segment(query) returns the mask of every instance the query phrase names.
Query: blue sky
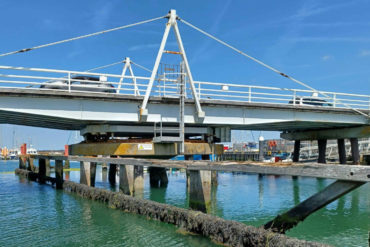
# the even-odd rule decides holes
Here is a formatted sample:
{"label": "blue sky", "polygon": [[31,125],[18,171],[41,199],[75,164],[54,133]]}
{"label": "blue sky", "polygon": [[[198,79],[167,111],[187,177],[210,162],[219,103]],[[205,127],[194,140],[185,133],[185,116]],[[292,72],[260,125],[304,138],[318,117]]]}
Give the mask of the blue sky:
{"label": "blue sky", "polygon": [[[370,17],[370,1],[365,0],[329,1],[308,0],[262,1],[235,1],[231,0],[217,1],[176,1],[172,0],[158,1],[103,1],[83,0],[77,1],[67,0],[63,1],[47,0],[30,1],[24,0],[1,0],[0,5],[0,28],[1,32],[0,53],[16,50],[94,32],[164,15],[171,9],[176,9],[179,16],[189,22],[228,42],[236,47],[274,67],[307,83],[316,89],[332,91],[370,94]],[[0,65],[7,65],[78,70],[84,70],[118,61],[128,56],[136,62],[149,68],[153,66],[158,47],[163,33],[165,20],[161,20],[136,27],[64,44],[0,58]],[[179,26],[194,78],[198,80],[231,82],[257,85],[302,88],[293,82],[281,77],[180,23]],[[25,127],[2,125],[2,145],[11,145],[12,132],[15,127],[19,141],[32,139],[33,143],[40,148],[61,148],[68,140],[69,132]],[[107,72],[120,73],[121,67],[112,67]],[[169,46],[174,47],[175,40],[172,34],[169,39]],[[137,69],[137,74],[146,75],[144,71]]]}

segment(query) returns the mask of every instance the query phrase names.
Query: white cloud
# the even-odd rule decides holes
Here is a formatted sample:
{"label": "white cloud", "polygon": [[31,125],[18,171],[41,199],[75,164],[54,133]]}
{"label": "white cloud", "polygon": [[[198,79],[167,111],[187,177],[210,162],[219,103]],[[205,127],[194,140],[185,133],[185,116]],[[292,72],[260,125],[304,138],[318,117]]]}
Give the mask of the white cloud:
{"label": "white cloud", "polygon": [[329,55],[325,55],[321,57],[322,61],[327,61],[333,59],[333,56]]}
{"label": "white cloud", "polygon": [[[135,45],[128,48],[128,51],[136,51],[146,49],[155,48],[159,49],[160,45],[160,43],[149,43],[151,44],[147,44]],[[167,41],[166,46],[173,46],[178,44],[175,42],[168,42]]]}
{"label": "white cloud", "polygon": [[360,37],[290,37],[285,39],[287,40],[285,41],[298,42],[366,42],[364,43],[370,42],[370,38]]}
{"label": "white cloud", "polygon": [[368,56],[370,56],[370,50],[362,50],[359,54],[359,56],[363,57]]}

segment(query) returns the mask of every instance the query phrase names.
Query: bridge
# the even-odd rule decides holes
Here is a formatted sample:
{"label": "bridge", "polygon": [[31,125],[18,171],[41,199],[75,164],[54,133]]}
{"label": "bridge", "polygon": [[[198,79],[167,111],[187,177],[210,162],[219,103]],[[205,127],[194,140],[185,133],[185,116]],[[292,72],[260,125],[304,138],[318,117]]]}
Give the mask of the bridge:
{"label": "bridge", "polygon": [[[347,166],[345,139],[350,139],[351,152],[354,164],[359,164],[359,138],[370,136],[370,95],[320,91],[270,66],[200,29],[177,16],[176,11],[172,9],[168,15],[116,28],[17,51],[0,54],[0,57],[29,51],[106,33],[166,18],[167,22],[161,44],[152,71],[127,58],[113,65],[123,64],[122,74],[97,73],[96,69],[108,66],[103,66],[86,71],[77,71],[7,66],[0,66],[0,123],[16,124],[67,130],[79,130],[85,139],[82,143],[70,145],[65,156],[21,156],[19,173],[43,183],[47,181],[55,182],[57,187],[83,194],[85,190],[91,192],[93,199],[102,198],[94,195],[95,190],[63,181],[63,162],[80,161],[80,183],[94,187],[96,166],[98,162],[110,163],[109,180],[114,185],[119,164],[120,189],[126,194],[134,195],[136,190],[143,189],[143,166],[148,167],[151,186],[166,186],[168,182],[166,168],[181,168],[187,170],[189,199],[196,209],[206,210],[210,201],[211,183],[217,183],[217,171],[239,171],[251,173],[333,178],[338,180],[287,212],[267,223],[262,227],[278,232],[284,232],[317,210],[369,181],[370,177],[368,166]],[[196,81],[192,75],[178,26],[179,21],[191,27],[227,47],[306,89],[253,86],[243,82],[235,83]],[[283,138],[295,140],[293,162],[299,162],[301,140],[318,140],[318,164],[289,164],[283,167],[261,164],[218,163],[205,161],[199,162],[188,161],[195,154],[202,154],[204,159],[209,159],[209,155],[223,153],[223,147],[217,143],[230,141],[231,130],[265,130],[280,131]],[[325,165],[327,139],[337,139],[338,153],[341,165]],[[180,56],[182,61],[175,69],[160,71],[161,58],[164,53]],[[172,27],[178,43],[178,51],[165,50],[166,40]],[[151,160],[147,158],[168,158],[182,153],[187,161]],[[138,76],[134,74],[134,66],[147,70],[151,76]],[[56,179],[50,177],[50,160],[55,160]],[[38,172],[33,163],[33,159],[38,159]],[[102,196],[110,193],[97,191]],[[147,160],[120,157],[146,158]]]}
{"label": "bridge", "polygon": [[[186,139],[198,136],[209,143],[230,141],[230,131],[234,129],[243,130],[281,131],[283,138],[294,140],[335,139],[368,137],[370,133],[369,121],[370,107],[370,95],[319,91],[265,64],[183,20],[176,15],[176,11],[172,10],[167,16],[71,39],[0,55],[3,56],[23,52],[133,26],[164,18],[168,19],[153,70],[149,70],[150,76],[135,76],[132,66],[136,65],[143,68],[128,58],[120,62],[123,66],[122,74],[108,74],[89,71],[72,71],[52,69],[0,66],[0,123],[6,123],[69,130],[79,130],[86,140],[106,140],[115,137],[153,138],[160,131],[158,142],[171,140],[184,143]],[[307,88],[303,89],[255,86],[241,83],[206,82],[194,80],[188,62],[177,23],[178,20],[277,73]],[[161,74],[158,70],[163,52],[181,56],[182,62],[177,71],[165,71]],[[180,51],[169,51],[164,49],[171,28],[173,27]],[[154,129],[158,123],[160,128]]]}

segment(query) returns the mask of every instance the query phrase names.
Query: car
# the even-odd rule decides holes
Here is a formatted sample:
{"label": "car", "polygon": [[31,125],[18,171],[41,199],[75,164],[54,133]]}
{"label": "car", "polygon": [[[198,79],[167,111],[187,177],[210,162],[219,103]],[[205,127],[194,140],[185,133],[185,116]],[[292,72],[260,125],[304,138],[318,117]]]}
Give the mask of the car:
{"label": "car", "polygon": [[[95,92],[112,93],[116,93],[116,89],[115,89],[114,85],[110,84],[111,83],[106,83],[106,78],[102,77],[89,76],[81,75],[76,75],[78,76],[73,76],[71,79],[71,90],[76,91],[86,91]],[[49,89],[69,90],[68,80],[66,79],[57,79],[59,80],[55,80],[49,81],[40,86],[40,88]]]}
{"label": "car", "polygon": [[317,93],[313,93],[312,96],[304,96],[306,97],[299,96],[295,97],[295,99],[289,101],[289,104],[302,105],[315,106],[319,106],[332,107],[333,105],[325,100],[318,98],[318,94]]}

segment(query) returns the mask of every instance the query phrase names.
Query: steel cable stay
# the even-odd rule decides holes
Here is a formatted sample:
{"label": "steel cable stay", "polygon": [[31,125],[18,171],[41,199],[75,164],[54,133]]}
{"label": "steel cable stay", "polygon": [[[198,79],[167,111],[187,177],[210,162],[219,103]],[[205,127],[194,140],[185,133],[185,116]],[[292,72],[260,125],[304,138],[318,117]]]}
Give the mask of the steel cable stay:
{"label": "steel cable stay", "polygon": [[227,47],[248,58],[280,75],[289,79],[311,90],[316,93],[320,94],[326,98],[331,100],[335,100],[349,109],[350,109],[368,118],[370,118],[370,116],[363,112],[357,109],[353,108],[347,104],[342,102],[339,100],[335,99],[324,93],[317,90],[303,82],[292,77],[280,71],[273,67],[268,65],[260,60],[254,57],[249,55],[244,52],[225,42],[212,35],[201,29],[182,19],[178,17],[177,19],[186,25],[196,30],[210,38]]}
{"label": "steel cable stay", "polygon": [[14,54],[26,52],[33,50],[51,46],[55,45],[72,41],[81,39],[98,35],[114,31],[120,30],[131,27],[151,22],[164,18],[168,17],[166,16],[163,16],[159,17],[146,20],[122,26],[97,32],[67,39],[50,43],[45,44],[29,48],[27,48],[15,51],[0,54],[0,57],[2,57]]}

